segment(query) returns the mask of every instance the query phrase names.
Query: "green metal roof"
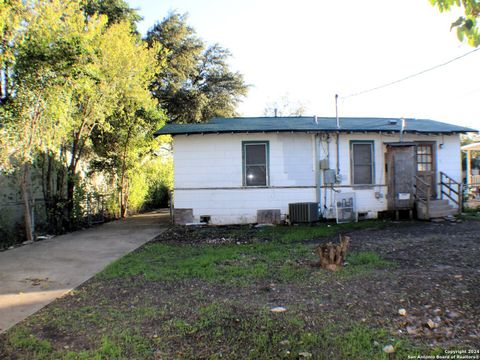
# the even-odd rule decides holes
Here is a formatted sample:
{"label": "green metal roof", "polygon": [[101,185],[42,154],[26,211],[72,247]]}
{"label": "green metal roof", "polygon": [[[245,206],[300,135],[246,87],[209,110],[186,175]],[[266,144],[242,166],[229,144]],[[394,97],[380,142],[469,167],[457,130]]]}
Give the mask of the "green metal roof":
{"label": "green metal roof", "polygon": [[[216,118],[207,123],[185,124],[168,124],[156,132],[155,136],[168,134],[173,135],[198,134],[221,133],[288,132],[400,132],[402,120],[401,118],[365,118],[343,117],[339,119],[340,127],[336,127],[336,118],[332,117],[239,117],[235,118]],[[441,133],[445,134],[456,133],[478,132],[477,130],[432,120],[424,119],[417,119],[405,118],[405,133]]]}

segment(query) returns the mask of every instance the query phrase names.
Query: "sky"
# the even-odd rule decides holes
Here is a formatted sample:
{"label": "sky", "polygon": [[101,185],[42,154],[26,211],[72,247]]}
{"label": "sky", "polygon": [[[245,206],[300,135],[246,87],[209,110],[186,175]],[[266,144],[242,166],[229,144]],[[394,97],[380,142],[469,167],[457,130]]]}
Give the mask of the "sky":
{"label": "sky", "polygon": [[361,95],[349,97],[347,96],[394,81],[446,62],[474,49],[458,41],[454,31],[450,31],[450,24],[459,17],[459,12],[441,14],[426,0],[341,0],[238,0],[234,1],[208,0],[127,0],[145,19],[138,25],[142,34],[173,11],[188,13],[188,22],[207,44],[218,43],[232,52],[231,68],[242,73],[250,87],[249,94],[237,110],[243,116],[262,116],[267,105],[286,97],[294,104],[301,103],[306,107],[305,115],[335,116],[335,94],[339,95],[338,108],[339,116],[427,118],[480,129],[480,50],[432,71],[397,84]]}

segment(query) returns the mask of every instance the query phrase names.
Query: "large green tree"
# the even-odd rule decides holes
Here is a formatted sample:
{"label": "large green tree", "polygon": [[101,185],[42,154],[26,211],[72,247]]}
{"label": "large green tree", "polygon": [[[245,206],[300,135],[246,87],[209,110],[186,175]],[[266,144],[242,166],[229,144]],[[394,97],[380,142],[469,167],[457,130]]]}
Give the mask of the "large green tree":
{"label": "large green tree", "polygon": [[7,105],[7,111],[9,115],[5,123],[5,130],[8,134],[10,151],[9,158],[9,164],[10,170],[16,173],[24,207],[24,215],[26,236],[28,240],[33,240],[33,232],[31,218],[31,195],[30,169],[38,154],[42,152],[54,152],[58,149],[68,127],[69,95],[67,91],[52,72],[44,69],[38,69],[33,77],[25,77],[17,81],[18,89],[15,94],[15,101]]}
{"label": "large green tree", "polygon": [[[60,203],[66,204],[66,212],[62,227],[72,228],[74,217],[74,199],[78,168],[89,144],[89,136],[94,127],[103,127],[105,118],[112,111],[111,100],[112,95],[105,74],[100,70],[98,44],[106,26],[107,17],[94,15],[85,18],[82,0],[74,0],[67,2],[56,0],[36,3],[34,9],[35,16],[31,19],[25,32],[25,39],[18,50],[15,71],[16,78],[36,78],[37,69],[48,68],[65,92],[69,92],[68,101],[70,105],[67,126],[60,140],[60,148],[43,148],[44,161],[48,169],[44,178],[44,192],[47,206],[57,210]],[[56,189],[52,189],[53,163],[59,163],[67,169],[66,174],[60,169]],[[18,83],[19,91],[24,87]],[[66,181],[66,194],[63,186]],[[19,117],[17,121],[21,122],[23,118]]]}
{"label": "large green tree", "polygon": [[47,2],[37,2],[27,22],[23,21],[24,25],[22,41],[12,38],[10,46],[15,59],[10,63],[14,65],[12,72],[12,99],[1,109],[6,113],[5,131],[9,134],[10,146],[14,151],[10,154],[10,164],[18,175],[20,188],[25,208],[25,228],[28,240],[32,238],[30,215],[30,168],[40,153],[49,153],[56,154],[65,142],[72,129],[71,115],[73,107],[71,99],[73,86],[80,77],[78,68],[71,65],[86,62],[87,50],[95,42],[94,37],[101,33],[97,30],[102,27],[102,20],[93,16],[87,24],[80,8],[80,1],[72,1],[67,4],[60,0],[52,0]]}
{"label": "large green tree", "polygon": [[222,117],[236,116],[236,108],[238,104],[247,93],[248,87],[245,83],[242,74],[233,71],[229,68],[228,61],[231,56],[229,51],[217,44],[208,46],[198,37],[194,29],[188,25],[186,15],[172,13],[161,22],[157,23],[147,34],[146,39],[150,47],[159,42],[162,46],[157,54],[160,59],[166,59],[166,66],[159,71],[151,85],[151,90],[161,106],[166,112],[171,121],[179,123],[188,123],[203,122],[217,116]]}
{"label": "large green tree", "polygon": [[[2,35],[0,46],[0,171],[16,174],[25,209],[25,227],[29,241],[33,237],[31,217],[32,193],[31,173],[33,169],[40,171],[43,181],[43,193],[47,209],[47,218],[50,225],[55,220],[60,227],[49,227],[59,232],[67,228],[73,229],[78,215],[82,216],[84,201],[80,198],[89,182],[86,176],[92,159],[102,161],[118,185],[122,215],[126,215],[130,178],[141,173],[142,165],[157,145],[158,139],[153,139],[153,132],[164,123],[164,116],[148,87],[164,63],[160,55],[165,54],[158,43],[149,47],[136,33],[135,23],[140,17],[122,0],[50,0],[46,1],[0,0],[0,31]],[[116,195],[115,189],[110,188],[110,195]],[[49,218],[49,210],[53,210],[53,217]]]}
{"label": "large green tree", "polygon": [[480,3],[476,0],[430,0],[431,4],[437,7],[442,12],[450,11],[454,8],[460,8],[464,14],[451,24],[451,29],[456,28],[458,39],[461,41],[467,40],[470,45],[476,47],[480,46],[480,30],[478,21],[480,16]]}
{"label": "large green tree", "polygon": [[159,50],[155,48],[148,49],[145,43],[139,41],[137,37],[131,33],[131,28],[128,23],[123,22],[113,25],[106,31],[99,44],[101,54],[103,73],[108,74],[109,81],[108,85],[115,94],[113,113],[107,119],[108,127],[94,132],[95,151],[101,157],[96,166],[109,172],[116,180],[120,198],[120,214],[122,218],[127,215],[130,180],[133,171],[139,171],[144,157],[153,151],[158,145],[157,140],[153,138],[154,131],[162,126],[165,119],[149,89],[149,85],[162,64],[157,59],[156,54]]}
{"label": "large green tree", "polygon": [[110,25],[124,21],[128,21],[134,30],[136,23],[142,19],[137,10],[130,7],[125,0],[87,0],[84,6],[85,11],[87,16],[91,16],[95,14],[99,15],[106,15],[108,19],[108,25]]}

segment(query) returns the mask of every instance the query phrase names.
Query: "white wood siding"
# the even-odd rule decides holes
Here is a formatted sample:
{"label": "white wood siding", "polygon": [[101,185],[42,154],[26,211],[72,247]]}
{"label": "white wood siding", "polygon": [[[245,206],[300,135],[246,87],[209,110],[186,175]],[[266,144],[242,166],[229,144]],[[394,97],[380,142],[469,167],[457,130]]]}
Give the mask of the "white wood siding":
{"label": "white wood siding", "polygon": [[[386,186],[387,180],[385,170],[385,161],[386,143],[399,142],[399,134],[347,134],[341,133],[340,138],[339,154],[341,182],[339,185],[346,186],[351,185],[350,141],[360,140],[361,141],[374,141],[375,156],[375,184],[371,187],[356,188],[348,187],[338,187],[337,190],[344,192],[355,192],[357,208],[357,212],[367,213],[367,217],[372,218],[376,218],[379,211],[383,211],[387,209],[387,201],[386,197],[388,190]],[[439,172],[442,171],[457,181],[461,182],[461,164],[460,141],[459,135],[415,135],[405,134],[404,139],[405,142],[435,142],[437,178],[437,184],[439,181]],[[322,208],[325,203],[327,208],[324,214],[328,217],[335,217],[334,210],[334,192],[328,189],[325,189],[327,201],[325,202],[325,193],[321,195]],[[328,149],[330,154],[330,167],[335,169],[336,163],[336,135],[331,135],[328,145]],[[439,144],[444,144],[441,148]]]}
{"label": "white wood siding", "polygon": [[[281,133],[279,134],[220,134],[181,136],[174,136],[174,177],[175,181],[174,204],[175,208],[192,208],[196,222],[203,215],[210,215],[213,224],[249,223],[256,222],[256,211],[262,209],[280,209],[282,214],[288,213],[288,204],[294,202],[320,202],[324,215],[328,217],[334,217],[333,190],[325,188],[316,189],[316,177],[315,150],[319,160],[328,157],[330,168],[335,169],[336,163],[336,134],[331,134],[329,140],[323,134],[317,148],[314,135],[298,133]],[[387,210],[385,162],[386,143],[399,141],[399,135],[375,134],[348,134],[340,133],[339,156],[341,183],[335,188],[342,192],[355,192],[358,212],[368,213],[367,217],[376,218],[377,212]],[[242,141],[269,141],[269,172],[270,186],[266,188],[247,188],[242,186]],[[406,134],[403,141],[434,141],[437,157],[437,177],[441,170],[456,180],[461,182],[460,140],[459,135],[440,136],[426,135],[410,135]],[[374,141],[375,183],[372,187],[351,188],[350,144],[352,140]]]}
{"label": "white wood siding", "polygon": [[[213,224],[246,223],[256,222],[256,212],[260,209],[280,209],[282,214],[288,213],[288,203],[299,202],[316,201],[315,195],[314,140],[313,135],[301,134],[228,134],[214,135],[175,136],[174,141],[174,207],[179,208],[192,208],[197,221],[201,215],[209,215]],[[243,188],[242,141],[269,141],[269,188]]]}

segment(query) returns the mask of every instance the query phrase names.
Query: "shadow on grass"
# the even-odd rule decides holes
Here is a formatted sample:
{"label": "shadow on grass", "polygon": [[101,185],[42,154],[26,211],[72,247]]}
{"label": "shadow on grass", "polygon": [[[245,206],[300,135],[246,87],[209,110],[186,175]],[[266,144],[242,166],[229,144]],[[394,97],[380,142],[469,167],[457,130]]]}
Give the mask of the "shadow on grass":
{"label": "shadow on grass", "polygon": [[25,358],[44,359],[111,359],[134,358],[142,359],[159,358],[197,359],[201,358],[216,359],[221,358],[234,359],[273,359],[306,357],[336,359],[388,359],[382,348],[387,344],[395,346],[395,358],[407,358],[407,355],[413,355],[429,353],[434,354],[437,350],[423,351],[393,337],[382,329],[373,329],[359,323],[349,322],[321,325],[321,314],[301,315],[294,311],[281,314],[273,314],[268,309],[253,311],[243,304],[215,302],[198,309],[198,317],[194,321],[175,317],[163,323],[154,336],[142,333],[140,328],[111,331],[96,341],[95,345],[92,349],[78,352],[65,349],[56,349],[46,340],[39,339],[32,334],[20,329],[10,334],[7,346],[18,350]]}

